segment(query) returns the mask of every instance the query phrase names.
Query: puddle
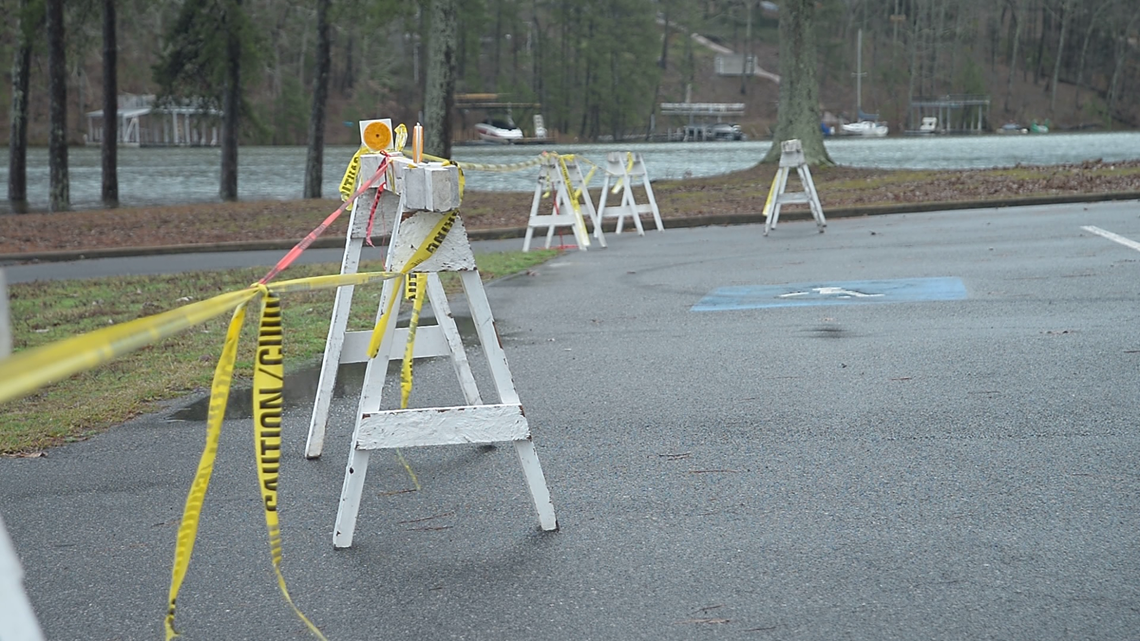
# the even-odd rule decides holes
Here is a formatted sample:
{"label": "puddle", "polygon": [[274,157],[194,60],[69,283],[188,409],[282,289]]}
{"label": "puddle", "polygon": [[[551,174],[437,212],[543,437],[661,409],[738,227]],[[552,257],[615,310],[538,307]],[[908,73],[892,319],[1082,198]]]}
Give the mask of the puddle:
{"label": "puddle", "polygon": [[[286,375],[284,382],[284,405],[286,409],[311,405],[315,397],[320,375],[320,362],[312,366]],[[363,383],[367,363],[340,364],[333,393],[333,398],[341,398],[347,395],[358,396]],[[252,391],[250,387],[231,387],[225,419],[252,419]],[[206,421],[210,400],[208,395],[175,411],[168,417],[167,421]],[[464,344],[470,347],[478,342],[474,323],[470,316],[454,316],[456,325]],[[389,362],[389,377],[397,376],[401,365],[399,360]],[[427,316],[422,319],[420,327],[435,324],[434,318]],[[418,363],[434,359],[420,359]],[[407,327],[406,319],[400,326]]]}
{"label": "puddle", "polygon": [[[286,375],[284,383],[284,407],[288,409],[311,404],[315,396],[320,374],[320,367],[319,363],[311,367]],[[346,396],[346,390],[351,390],[353,395],[358,395],[363,382],[366,363],[352,363],[339,366],[333,394],[334,398],[340,398]],[[234,387],[230,390],[225,417],[229,419],[252,419],[252,390],[248,387]],[[167,421],[206,421],[210,399],[208,395],[174,412],[168,417]]]}

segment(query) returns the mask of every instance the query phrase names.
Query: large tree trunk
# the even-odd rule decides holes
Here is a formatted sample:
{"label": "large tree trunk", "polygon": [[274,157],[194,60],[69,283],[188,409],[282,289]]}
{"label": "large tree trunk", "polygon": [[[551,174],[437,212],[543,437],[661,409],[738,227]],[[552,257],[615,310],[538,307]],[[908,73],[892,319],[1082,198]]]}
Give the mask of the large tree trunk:
{"label": "large tree trunk", "polygon": [[429,45],[424,112],[424,149],[426,153],[445,158],[450,158],[452,137],[451,113],[453,109],[456,72],[457,5],[455,0],[431,0],[431,35]]}
{"label": "large tree trunk", "polygon": [[17,5],[19,20],[12,69],[12,96],[10,118],[8,198],[13,211],[22,212],[27,211],[26,170],[28,103],[29,80],[32,44],[30,35],[34,32],[25,22],[28,18],[26,14],[26,0],[21,0]]}
{"label": "large tree trunk", "polygon": [[49,211],[63,211],[69,209],[69,182],[66,114],[67,110],[66,89],[66,73],[63,14],[63,0],[48,0],[46,7],[49,57]]}
{"label": "large tree trunk", "polygon": [[814,0],[786,0],[780,4],[779,33],[779,66],[781,79],[779,92],[778,117],[772,145],[761,162],[776,162],[780,158],[782,141],[800,138],[807,162],[812,165],[834,165],[824,145],[820,122],[817,73],[817,53],[813,25],[816,8]]}
{"label": "large tree trunk", "polygon": [[308,145],[303,198],[321,198],[324,137],[326,109],[331,61],[330,56],[331,45],[329,32],[328,15],[331,0],[317,0],[317,39],[316,50],[317,56],[309,128]]}
{"label": "large tree trunk", "polygon": [[117,171],[118,128],[117,81],[117,45],[115,0],[104,0],[103,31],[103,139],[101,148],[102,164],[102,200],[105,206],[114,207],[118,206],[119,195]]}
{"label": "large tree trunk", "polygon": [[223,101],[223,112],[221,151],[220,197],[227,201],[238,200],[238,130],[241,105],[240,64],[242,49],[240,31],[243,21],[241,14],[241,0],[232,0],[227,4],[226,65],[226,83]]}

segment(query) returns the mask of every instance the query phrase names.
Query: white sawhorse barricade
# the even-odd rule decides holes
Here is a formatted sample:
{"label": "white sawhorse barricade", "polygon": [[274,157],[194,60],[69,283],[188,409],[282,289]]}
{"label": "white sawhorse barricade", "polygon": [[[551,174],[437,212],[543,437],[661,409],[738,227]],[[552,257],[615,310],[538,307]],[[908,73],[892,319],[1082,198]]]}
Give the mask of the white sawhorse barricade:
{"label": "white sawhorse barricade", "polygon": [[[590,199],[588,191],[588,180],[583,176],[579,162],[571,156],[569,160],[556,154],[547,154],[542,160],[524,240],[523,251],[528,253],[535,228],[546,228],[545,248],[549,250],[556,227],[572,227],[578,249],[585,251],[591,243],[585,224],[585,217],[589,216],[593,230],[593,234],[603,248],[607,247],[598,214]],[[552,214],[539,214],[543,194],[549,190],[552,201]]]}
{"label": "white sawhorse barricade", "polygon": [[[369,359],[367,353],[371,332],[346,332],[353,287],[342,287],[337,293],[305,453],[311,459],[321,454],[337,367],[340,363],[367,362],[334,531],[334,547],[351,547],[370,450],[435,445],[513,442],[544,531],[557,529],[556,517],[544,477],[513,382],[462,221],[452,211],[459,207],[457,168],[431,163],[414,164],[396,155],[389,164],[388,189],[381,194],[376,214],[392,232],[385,264],[388,271],[399,270],[420,247],[435,243],[435,252],[411,272],[426,274],[426,301],[438,324],[418,326],[414,348],[414,358],[447,356],[451,360],[465,399],[465,406],[391,410],[381,410],[381,394],[390,360],[402,359],[409,329],[396,327],[402,293],[393,280],[384,281],[377,320],[392,301],[392,311],[376,357]],[[454,321],[438,273],[448,271],[458,273],[500,403],[485,404],[476,385],[459,332]],[[364,193],[353,208],[341,273],[356,273],[368,220],[368,212],[375,190]],[[382,160],[382,155],[361,155],[361,176],[372,176]],[[448,217],[453,221],[449,231],[445,228],[429,237]]]}
{"label": "white sawhorse barricade", "polygon": [[[641,214],[652,214],[657,231],[664,231],[664,227],[641,153],[631,153],[611,152],[607,154],[606,172],[598,208],[598,217],[603,221],[608,217],[617,218],[615,233],[621,234],[626,217],[631,218],[639,235],[645,235],[641,220]],[[648,199],[647,203],[638,204],[633,196],[634,179],[640,179]],[[607,206],[607,199],[611,189],[612,180],[614,194],[619,188],[623,191],[620,204]]]}
{"label": "white sawhorse barricade", "polygon": [[13,546],[7,534],[2,519],[0,519],[0,641],[41,641],[44,637],[29,600],[26,595],[23,583],[23,572]]}
{"label": "white sawhorse barricade", "polygon": [[[820,233],[824,233],[826,222],[816,189],[803,153],[801,141],[797,139],[783,141],[781,148],[781,156],[778,169],[771,186],[764,209],[765,225],[764,235],[777,226],[781,205],[795,203],[808,203]],[[786,192],[786,184],[792,168],[796,170],[803,188],[803,192]]]}

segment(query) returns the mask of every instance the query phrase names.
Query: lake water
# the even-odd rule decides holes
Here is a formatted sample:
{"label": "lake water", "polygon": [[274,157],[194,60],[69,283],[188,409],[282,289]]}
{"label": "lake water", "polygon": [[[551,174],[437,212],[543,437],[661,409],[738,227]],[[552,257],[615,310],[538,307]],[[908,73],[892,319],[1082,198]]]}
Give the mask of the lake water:
{"label": "lake water", "polygon": [[[1001,167],[1019,164],[1051,165],[1098,159],[1113,161],[1140,159],[1140,132],[1112,132],[1034,135],[945,136],[829,139],[826,144],[833,159],[841,165],[881,168],[944,169]],[[638,151],[643,154],[652,180],[723,174],[753,166],[768,150],[770,141],[569,145],[546,147],[457,146],[453,151],[456,161],[502,164],[529,160],[545,150],[582,155],[595,162],[602,162],[609,151]],[[218,201],[220,151],[216,148],[122,148],[119,153],[120,201],[125,206]],[[239,197],[244,200],[295,199],[301,198],[306,150],[302,147],[242,147],[239,152]],[[101,163],[99,147],[71,147],[69,169],[72,209],[100,208]],[[467,171],[467,189],[493,191],[532,191],[537,169],[531,168],[511,173]],[[30,206],[34,211],[46,211],[48,188],[47,149],[37,148],[29,151],[27,180]],[[326,148],[323,195],[335,198],[342,173],[356,148],[344,146]],[[0,168],[0,189],[7,189],[7,164]],[[9,211],[7,201],[0,200],[0,212]]]}

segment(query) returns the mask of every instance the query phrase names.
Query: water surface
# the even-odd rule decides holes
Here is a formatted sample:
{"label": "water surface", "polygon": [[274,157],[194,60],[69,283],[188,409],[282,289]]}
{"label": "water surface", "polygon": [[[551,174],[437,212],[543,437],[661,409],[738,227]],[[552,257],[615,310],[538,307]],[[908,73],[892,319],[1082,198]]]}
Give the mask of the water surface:
{"label": "water surface", "polygon": [[[1097,159],[1115,161],[1140,159],[1140,131],[1033,135],[948,136],[829,139],[826,144],[833,159],[841,165],[878,168],[947,169],[1000,167],[1021,164],[1065,164]],[[577,154],[600,164],[608,151],[636,150],[643,154],[652,180],[718,175],[747,168],[757,163],[770,147],[770,141],[744,141],[740,142],[639,143],[541,146],[457,146],[453,151],[455,160],[479,163],[506,164],[532,159],[545,150]],[[123,206],[161,205],[218,201],[220,151],[216,148],[121,148],[119,154],[120,199]],[[239,196],[242,200],[297,199],[301,198],[306,154],[305,147],[242,147],[239,152]],[[101,165],[99,148],[77,146],[69,149],[69,172],[72,209],[100,208]],[[510,173],[467,171],[467,188],[490,191],[533,191],[537,171],[532,168]],[[46,147],[29,150],[27,178],[30,208],[35,211],[47,210],[48,174]],[[335,198],[343,171],[356,148],[335,145],[325,150],[322,194]],[[7,189],[7,164],[0,168],[0,189]],[[6,200],[0,200],[0,212],[10,211]],[[601,176],[596,176],[591,184],[600,186]]]}

